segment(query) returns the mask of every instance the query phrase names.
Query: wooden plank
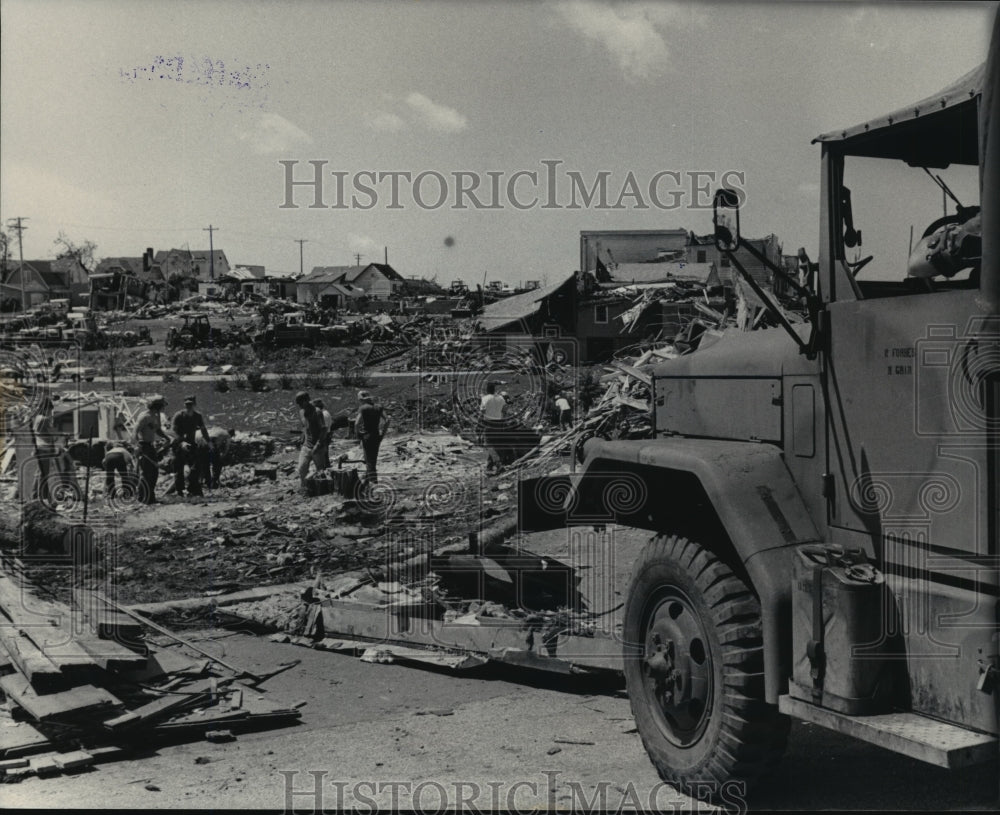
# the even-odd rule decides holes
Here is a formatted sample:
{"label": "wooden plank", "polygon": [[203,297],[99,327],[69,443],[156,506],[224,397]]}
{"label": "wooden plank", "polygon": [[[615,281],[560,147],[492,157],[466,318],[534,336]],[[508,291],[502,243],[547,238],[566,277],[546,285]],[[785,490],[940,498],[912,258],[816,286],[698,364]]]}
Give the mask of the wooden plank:
{"label": "wooden plank", "polygon": [[51,749],[51,743],[47,736],[34,727],[31,723],[25,721],[21,722],[5,721],[0,729],[0,755],[6,759],[16,756],[39,752],[45,749]]}
{"label": "wooden plank", "polygon": [[92,678],[101,668],[91,655],[85,651],[80,643],[68,638],[67,632],[61,628],[38,626],[19,628],[19,632],[30,640],[46,658],[71,680]]}
{"label": "wooden plank", "polygon": [[105,690],[89,685],[78,686],[69,690],[42,695],[36,693],[26,678],[17,675],[0,678],[0,689],[37,721],[44,721],[56,718],[70,718],[103,709],[123,708],[122,702]]}
{"label": "wooden plank", "polygon": [[90,657],[92,661],[105,671],[116,671],[124,669],[140,669],[146,666],[148,660],[147,656],[137,653],[115,641],[101,639],[97,640],[83,639],[78,643]]}
{"label": "wooden plank", "polygon": [[85,678],[99,667],[74,636],[71,628],[72,612],[69,607],[38,598],[28,586],[21,585],[6,575],[0,575],[0,606],[9,623],[0,616],[0,635],[19,632],[30,639],[44,655],[68,676]]}
{"label": "wooden plank", "polygon": [[104,721],[104,726],[111,730],[122,730],[150,721],[187,706],[199,704],[219,686],[228,680],[214,677],[210,677],[188,685],[178,692],[161,697],[118,717]]}
{"label": "wooden plank", "polygon": [[119,676],[126,681],[139,682],[145,682],[176,674],[197,675],[203,673],[207,667],[207,661],[196,661],[171,649],[164,649],[151,652],[143,666],[117,672]]}
{"label": "wooden plank", "polygon": [[61,769],[51,754],[38,757],[32,758],[29,765],[31,771],[40,776],[59,774]]}
{"label": "wooden plank", "polygon": [[141,625],[126,615],[109,607],[101,593],[92,590],[73,589],[74,605],[84,617],[91,631],[101,639],[114,641],[138,650],[143,647],[143,630]]}
{"label": "wooden plank", "polygon": [[651,376],[643,372],[619,362],[615,361],[610,365],[625,374],[638,380],[644,384],[649,385],[653,384]]}
{"label": "wooden plank", "polygon": [[125,607],[119,605],[109,600],[105,600],[108,604],[130,616],[142,624],[162,634],[171,638],[190,649],[209,659],[214,663],[222,666],[236,673],[238,677],[244,677],[259,681],[259,677],[247,670],[239,668],[208,652],[189,640],[183,638],[169,630]]}
{"label": "wooden plank", "polygon": [[92,754],[82,750],[76,750],[68,753],[58,753],[53,755],[53,759],[60,769],[65,770],[70,770],[92,765],[95,760]]}
{"label": "wooden plank", "polygon": [[10,676],[24,676],[34,685],[37,691],[42,692],[61,689],[68,686],[69,680],[29,639],[9,630],[5,631],[0,627],[0,645],[18,670]]}

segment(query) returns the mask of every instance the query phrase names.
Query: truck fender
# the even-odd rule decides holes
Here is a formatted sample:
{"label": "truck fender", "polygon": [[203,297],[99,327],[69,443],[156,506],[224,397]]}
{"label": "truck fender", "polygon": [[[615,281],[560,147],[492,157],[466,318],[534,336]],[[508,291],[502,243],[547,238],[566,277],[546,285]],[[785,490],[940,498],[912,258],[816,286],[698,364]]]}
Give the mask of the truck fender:
{"label": "truck fender", "polygon": [[[765,689],[767,701],[775,704],[790,670],[791,644],[790,618],[792,547],[820,541],[820,536],[778,448],[761,443],[678,438],[635,441],[587,441],[583,469],[577,474],[522,485],[520,494],[522,531],[597,523],[613,523],[660,532],[676,532],[696,539],[745,576],[760,599],[765,652]],[[557,512],[552,504],[554,495],[563,498]]]}

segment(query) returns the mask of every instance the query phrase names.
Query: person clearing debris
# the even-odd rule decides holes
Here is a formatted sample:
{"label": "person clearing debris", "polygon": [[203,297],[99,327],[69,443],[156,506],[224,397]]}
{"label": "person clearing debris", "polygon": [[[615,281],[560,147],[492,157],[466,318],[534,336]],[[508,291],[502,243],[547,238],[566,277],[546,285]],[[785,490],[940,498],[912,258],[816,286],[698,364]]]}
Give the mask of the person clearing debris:
{"label": "person clearing debris", "polygon": [[500,446],[506,400],[500,395],[496,394],[496,383],[488,382],[486,386],[486,394],[482,397],[480,405],[483,443],[487,447],[488,455],[487,472],[498,471],[502,468],[503,462],[499,447]]}
{"label": "person clearing debris", "polygon": [[196,455],[201,481],[211,489],[219,488],[222,470],[228,454],[231,440],[235,433],[235,429],[227,429],[214,426],[208,428],[208,439],[200,435],[196,438]]}
{"label": "person clearing debris", "polygon": [[385,435],[388,428],[389,421],[382,406],[375,406],[372,395],[367,391],[359,391],[358,395],[359,405],[359,410],[355,425],[355,431],[363,449],[366,468],[366,483],[377,483],[377,459],[381,442]]}
{"label": "person clearing debris", "polygon": [[139,488],[139,500],[146,504],[153,504],[157,502],[155,491],[158,478],[158,463],[160,454],[156,447],[157,436],[168,444],[172,441],[162,428],[161,414],[168,402],[163,397],[157,396],[147,402],[147,412],[140,417],[136,425],[135,437],[138,444],[140,477]]}
{"label": "person clearing debris", "polygon": [[321,463],[320,469],[328,469],[330,465],[329,446],[331,439],[333,428],[333,418],[331,413],[326,409],[323,400],[318,398],[313,401],[314,407],[321,413],[325,428],[325,434],[318,444],[318,458]]}
{"label": "person clearing debris", "polygon": [[[102,466],[105,472],[105,499],[109,501],[120,495],[128,497],[136,490],[136,462],[128,443],[121,441],[115,441],[109,445],[102,461]],[[116,472],[121,482],[120,488],[116,486]]]}
{"label": "person clearing debris", "polygon": [[308,495],[307,482],[311,463],[315,463],[317,472],[323,469],[322,446],[326,438],[326,429],[322,414],[311,401],[308,392],[298,392],[295,401],[298,407],[303,430],[303,441],[298,460],[298,472],[302,494]]}
{"label": "person clearing debris", "polygon": [[211,442],[203,416],[195,409],[196,401],[194,396],[188,396],[184,402],[184,409],[176,413],[172,420],[172,428],[176,437],[174,444],[174,492],[179,496],[184,496],[185,466],[187,474],[188,493],[190,497],[203,497],[201,482],[201,467],[198,460],[197,435],[199,431],[206,448]]}
{"label": "person clearing debris", "polygon": [[555,402],[555,406],[558,414],[559,431],[563,431],[571,429],[573,425],[572,412],[572,407],[565,392],[560,392]]}

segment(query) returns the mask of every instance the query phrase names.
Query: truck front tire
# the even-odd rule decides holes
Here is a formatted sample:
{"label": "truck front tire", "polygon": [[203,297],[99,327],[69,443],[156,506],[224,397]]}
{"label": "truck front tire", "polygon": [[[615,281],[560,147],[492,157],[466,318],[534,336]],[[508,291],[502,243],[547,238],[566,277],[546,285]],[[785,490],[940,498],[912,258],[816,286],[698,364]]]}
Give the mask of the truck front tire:
{"label": "truck front tire", "polygon": [[637,729],[655,767],[664,780],[699,798],[738,794],[738,789],[722,786],[742,782],[744,791],[761,774],[777,762],[785,748],[790,721],[764,700],[763,647],[759,602],[748,586],[711,552],[695,542],[675,536],[657,536],[647,545],[635,563],[624,614],[624,648],[626,684]]}

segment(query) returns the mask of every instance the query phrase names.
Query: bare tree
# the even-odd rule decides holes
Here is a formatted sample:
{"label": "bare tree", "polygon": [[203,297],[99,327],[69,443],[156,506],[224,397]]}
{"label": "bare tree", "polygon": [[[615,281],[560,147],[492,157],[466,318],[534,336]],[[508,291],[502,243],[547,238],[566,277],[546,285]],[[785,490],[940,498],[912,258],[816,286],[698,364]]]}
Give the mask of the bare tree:
{"label": "bare tree", "polygon": [[64,232],[60,231],[58,237],[53,243],[58,249],[56,258],[75,258],[89,275],[94,271],[97,246],[93,241],[87,240],[78,243],[70,239]]}

